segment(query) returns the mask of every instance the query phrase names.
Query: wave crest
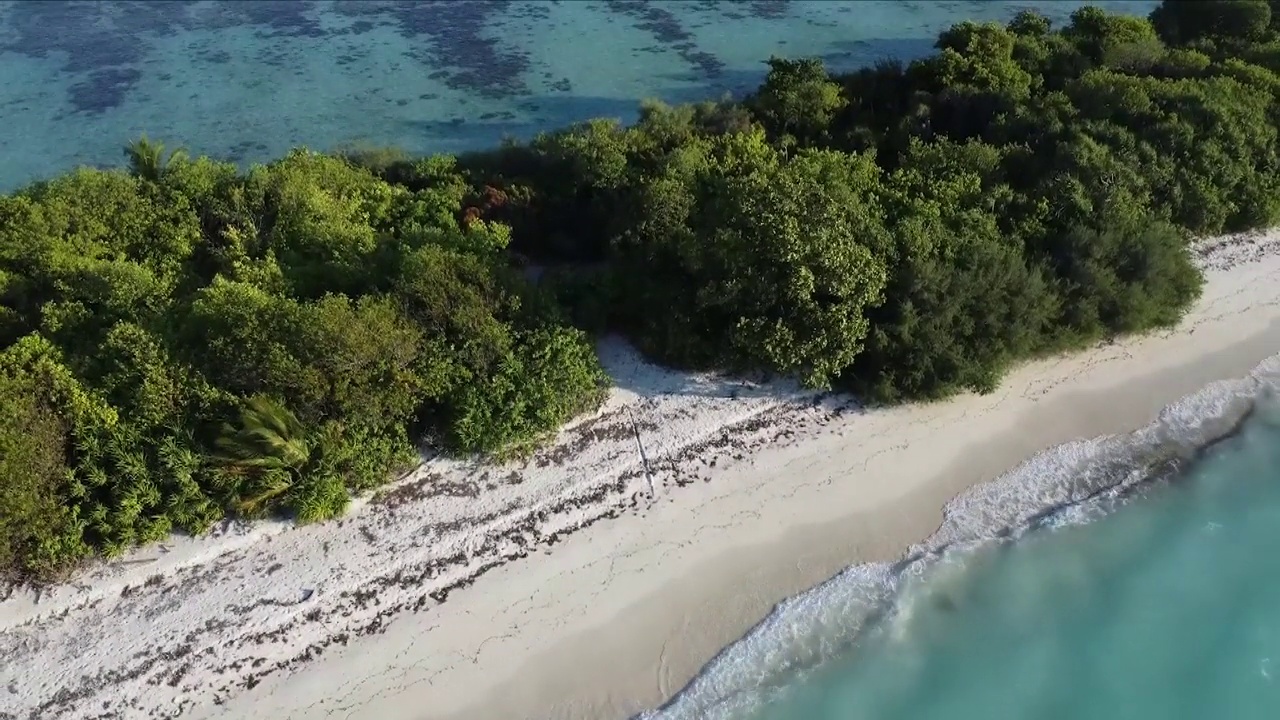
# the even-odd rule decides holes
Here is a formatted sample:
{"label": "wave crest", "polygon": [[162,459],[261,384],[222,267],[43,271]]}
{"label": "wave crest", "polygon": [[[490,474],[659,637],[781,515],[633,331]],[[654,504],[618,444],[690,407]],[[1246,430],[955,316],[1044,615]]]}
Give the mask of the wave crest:
{"label": "wave crest", "polygon": [[[1040,453],[992,481],[966,490],[945,505],[941,526],[923,542],[911,547],[899,562],[858,564],[809,590],[781,602],[744,637],[719,652],[686,687],[662,707],[639,714],[635,720],[729,720],[766,705],[801,678],[847,651],[864,626],[890,615],[905,628],[916,593],[904,593],[906,587],[945,560],[947,566],[960,567],[968,553],[987,544],[1019,536],[1036,527],[1086,523],[1122,505],[1134,489],[1174,475],[1208,447],[1233,434],[1263,400],[1280,392],[1280,354],[1263,361],[1245,378],[1215,382],[1163,409],[1153,423],[1131,433],[1070,442]],[[1280,422],[1278,411],[1260,420]]]}

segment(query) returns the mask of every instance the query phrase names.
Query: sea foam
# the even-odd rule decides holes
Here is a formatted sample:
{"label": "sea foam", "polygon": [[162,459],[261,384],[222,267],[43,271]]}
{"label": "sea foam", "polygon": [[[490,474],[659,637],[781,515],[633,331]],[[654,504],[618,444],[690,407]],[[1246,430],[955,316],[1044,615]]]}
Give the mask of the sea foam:
{"label": "sea foam", "polygon": [[972,487],[946,504],[942,525],[926,540],[910,548],[898,562],[855,565],[811,589],[782,602],[746,635],[720,652],[686,687],[662,707],[639,714],[635,720],[727,720],[748,716],[827,662],[847,652],[863,628],[882,620],[896,633],[907,626],[915,603],[933,594],[919,591],[926,577],[935,594],[950,575],[960,575],[972,553],[993,543],[1010,541],[1033,529],[1086,523],[1113,511],[1139,490],[1174,476],[1207,447],[1232,434],[1258,407],[1278,407],[1258,400],[1280,394],[1280,354],[1264,360],[1245,378],[1215,382],[1163,409],[1154,422],[1134,432],[1066,443],[1040,453],[989,483]]}

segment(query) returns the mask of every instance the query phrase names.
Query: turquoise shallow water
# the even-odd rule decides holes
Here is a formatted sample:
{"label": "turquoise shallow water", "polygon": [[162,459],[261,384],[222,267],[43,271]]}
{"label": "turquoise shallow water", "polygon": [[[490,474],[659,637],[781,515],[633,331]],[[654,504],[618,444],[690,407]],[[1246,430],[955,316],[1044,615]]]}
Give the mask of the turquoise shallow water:
{"label": "turquoise shallow water", "polygon": [[[884,57],[913,58],[929,50],[939,31],[963,19],[1007,19],[1018,9],[1032,6],[1061,21],[1083,3],[1072,0],[965,0],[948,2],[888,0],[560,0],[334,0],[126,1],[0,0],[0,191],[83,164],[120,164],[122,145],[142,133],[202,153],[243,162],[268,160],[301,143],[322,150],[350,144],[397,145],[415,153],[458,152],[601,115],[633,119],[639,98],[704,99],[755,87],[769,55],[820,56],[836,69],[850,69]],[[1136,13],[1148,13],[1155,0],[1110,0],[1095,4]]]}
{"label": "turquoise shallow water", "polygon": [[[1159,422],[1130,436],[1082,442],[1056,449],[952,504],[942,531],[901,564],[856,567],[782,606],[747,637],[721,654],[676,700],[647,718],[743,720],[1163,720],[1221,718],[1244,720],[1280,717],[1280,551],[1280,364],[1273,358],[1256,380],[1216,385],[1166,411]],[[1233,433],[1222,437],[1252,407]]]}
{"label": "turquoise shallow water", "polygon": [[912,591],[910,613],[869,631],[852,656],[832,664],[770,708],[751,716],[763,720],[877,718],[910,720],[1011,718],[1117,720],[1232,718],[1274,718],[1280,715],[1280,468],[1280,426],[1251,421],[1239,436],[1217,447],[1187,478],[1092,524],[1042,532],[977,553],[964,573]]}

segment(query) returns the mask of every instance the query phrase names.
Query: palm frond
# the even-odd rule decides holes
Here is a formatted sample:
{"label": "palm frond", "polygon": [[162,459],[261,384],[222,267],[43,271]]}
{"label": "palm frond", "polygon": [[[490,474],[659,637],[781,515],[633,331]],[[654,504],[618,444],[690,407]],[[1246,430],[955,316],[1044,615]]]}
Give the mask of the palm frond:
{"label": "palm frond", "polygon": [[269,473],[263,477],[266,481],[265,486],[250,496],[239,500],[235,504],[236,509],[243,514],[250,516],[261,514],[268,502],[280,496],[289,490],[292,484],[283,473]]}
{"label": "palm frond", "polygon": [[225,423],[221,434],[215,441],[215,445],[222,453],[215,459],[248,467],[285,467],[297,470],[307,463],[311,455],[310,444],[306,437],[306,430],[294,414],[281,404],[265,396],[257,396],[247,401],[241,409],[239,428]]}
{"label": "palm frond", "polygon": [[212,458],[219,467],[218,474],[224,483],[234,487],[234,494],[245,493],[232,503],[240,513],[247,515],[259,514],[273,501],[289,490],[310,466],[313,455],[306,428],[288,408],[273,399],[263,396],[256,396],[245,401],[241,408],[238,425],[226,424],[214,443],[220,453]]}
{"label": "palm frond", "polygon": [[157,181],[167,168],[176,163],[184,162],[189,155],[181,148],[173,150],[166,159],[164,143],[157,141],[149,140],[145,134],[125,146],[124,153],[129,162],[130,171],[136,176],[149,181]]}

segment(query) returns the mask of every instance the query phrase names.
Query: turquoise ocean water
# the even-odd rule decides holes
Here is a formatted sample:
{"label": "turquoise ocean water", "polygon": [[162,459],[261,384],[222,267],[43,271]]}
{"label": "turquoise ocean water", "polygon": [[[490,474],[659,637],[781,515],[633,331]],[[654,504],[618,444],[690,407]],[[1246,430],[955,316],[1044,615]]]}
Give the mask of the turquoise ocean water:
{"label": "turquoise ocean water", "polygon": [[[1083,3],[1067,0],[872,1],[868,0],[608,0],[519,1],[509,0],[335,0],[125,1],[0,0],[0,191],[83,164],[120,164],[122,145],[142,133],[202,153],[243,162],[268,160],[300,144],[323,150],[351,144],[396,145],[415,153],[452,152],[492,145],[505,136],[526,137],[538,131],[597,116],[633,118],[639,98],[656,97],[671,101],[708,98],[755,87],[769,55],[820,56],[833,68],[848,69],[886,57],[912,58],[928,51],[938,32],[961,19],[1006,19],[1020,8],[1033,7],[1060,21]],[[1154,1],[1097,3],[1110,8],[1146,13]]]}
{"label": "turquoise ocean water", "polygon": [[720,654],[672,703],[646,718],[718,720],[1247,720],[1280,718],[1280,371],[1280,355],[1242,381],[1214,385],[1166,410],[1157,423],[1131,435],[1075,443],[1046,452],[987,487],[976,488],[950,505],[943,528],[899,564],[858,566],[781,606],[749,635]]}
{"label": "turquoise ocean water", "polygon": [[[900,563],[859,566],[779,606],[759,627],[724,651],[669,704],[644,716],[650,720],[867,720],[1280,718],[1280,462],[1280,404],[1274,397],[1280,363],[1272,363],[1265,379],[1219,385],[1167,411],[1159,422],[1133,435],[1065,445],[952,502],[943,528]],[[455,152],[597,116],[633,117],[638,98],[678,101],[744,91],[759,81],[768,55],[819,56],[842,70],[887,56],[909,58],[928,51],[938,30],[963,19],[1003,19],[1028,6],[1061,20],[1082,3],[1065,1],[847,2],[491,2],[472,0],[433,2],[4,2],[0,2],[0,191],[83,164],[118,164],[122,144],[141,133],[241,163],[266,160],[299,143],[325,149],[353,143],[401,146],[413,152]],[[1145,14],[1155,2],[1106,2],[1103,6]],[[1223,440],[1248,408],[1249,418]]]}

